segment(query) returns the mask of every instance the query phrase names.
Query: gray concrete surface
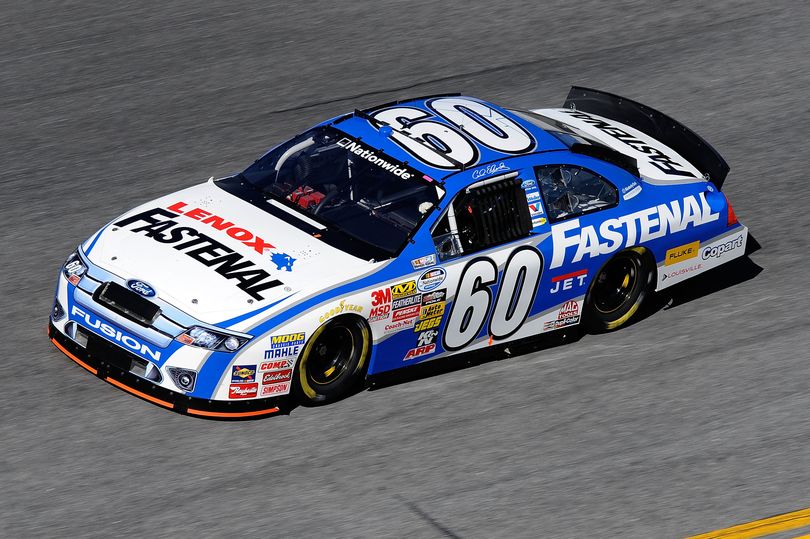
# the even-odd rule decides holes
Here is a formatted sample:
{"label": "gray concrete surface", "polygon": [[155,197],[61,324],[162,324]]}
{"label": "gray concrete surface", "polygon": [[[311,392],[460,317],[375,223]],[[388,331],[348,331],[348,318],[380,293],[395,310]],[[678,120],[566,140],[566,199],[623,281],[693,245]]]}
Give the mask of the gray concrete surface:
{"label": "gray concrete surface", "polygon": [[[680,537],[810,506],[810,334],[807,259],[810,225],[807,148],[810,76],[810,6],[803,2],[546,2],[313,2],[299,4],[241,1],[108,2],[43,0],[0,4],[0,228],[4,233],[0,373],[0,535],[8,537],[191,537]],[[91,377],[55,350],[44,335],[55,275],[66,254],[93,231],[137,202],[240,168],[276,142],[325,117],[392,98],[457,90],[519,107],[559,105],[573,83],[611,90],[669,112],[711,141],[733,166],[725,191],[764,249],[751,256],[762,272],[738,265],[714,275],[725,284],[683,286],[670,306],[616,333],[361,394],[326,408],[295,410],[291,416],[244,423],[209,422],[169,413]]]}

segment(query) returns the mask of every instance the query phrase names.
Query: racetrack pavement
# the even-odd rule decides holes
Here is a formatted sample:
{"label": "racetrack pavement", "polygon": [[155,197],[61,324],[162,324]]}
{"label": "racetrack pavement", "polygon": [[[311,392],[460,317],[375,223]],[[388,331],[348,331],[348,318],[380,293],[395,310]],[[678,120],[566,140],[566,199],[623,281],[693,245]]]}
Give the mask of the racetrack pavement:
{"label": "racetrack pavement", "polygon": [[[0,367],[0,536],[279,537],[685,537],[810,507],[810,336],[807,255],[810,238],[807,137],[810,132],[810,5],[804,2],[503,2],[312,2],[298,5],[241,0],[209,2],[46,2],[4,2],[0,8],[0,228],[5,236],[2,263],[3,334]],[[361,393],[328,407],[295,409],[290,416],[235,423],[206,421],[170,413],[95,379],[58,352],[44,335],[56,274],[65,256],[93,231],[130,207],[182,187],[239,170],[272,145],[329,116],[398,98],[456,90],[516,107],[557,106],[573,83],[603,89],[647,103],[692,127],[714,145],[733,167],[724,190],[762,248],[744,262],[717,271],[662,298],[653,314],[613,334],[584,336],[568,344]]]}

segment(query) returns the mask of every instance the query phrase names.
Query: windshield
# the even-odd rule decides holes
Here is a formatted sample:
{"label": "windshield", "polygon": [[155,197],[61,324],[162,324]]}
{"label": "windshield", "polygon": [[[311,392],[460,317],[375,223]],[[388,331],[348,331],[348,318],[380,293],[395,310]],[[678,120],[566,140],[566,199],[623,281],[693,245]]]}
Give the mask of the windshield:
{"label": "windshield", "polygon": [[267,198],[275,199],[317,221],[332,231],[337,230],[392,255],[397,254],[412,233],[443,196],[443,189],[414,169],[332,127],[325,126],[315,128],[275,148],[244,171],[242,177]]}

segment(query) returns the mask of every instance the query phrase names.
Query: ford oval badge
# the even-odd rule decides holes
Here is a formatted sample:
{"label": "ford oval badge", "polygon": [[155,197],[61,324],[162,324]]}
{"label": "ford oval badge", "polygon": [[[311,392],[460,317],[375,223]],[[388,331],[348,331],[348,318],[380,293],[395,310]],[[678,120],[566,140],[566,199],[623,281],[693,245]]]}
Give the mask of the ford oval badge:
{"label": "ford oval badge", "polygon": [[156,295],[156,291],[147,283],[143,281],[134,279],[132,280],[128,280],[126,284],[129,289],[145,297],[152,297]]}

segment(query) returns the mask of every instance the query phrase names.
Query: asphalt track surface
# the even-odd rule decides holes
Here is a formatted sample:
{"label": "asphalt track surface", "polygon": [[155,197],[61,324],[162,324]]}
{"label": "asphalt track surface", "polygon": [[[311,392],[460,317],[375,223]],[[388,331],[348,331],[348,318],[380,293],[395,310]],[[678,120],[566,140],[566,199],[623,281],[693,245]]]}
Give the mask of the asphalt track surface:
{"label": "asphalt track surface", "polygon": [[[80,1],[3,2],[0,8],[0,228],[3,234],[2,331],[0,362],[0,536],[245,537],[683,537],[810,506],[810,335],[807,258],[810,225],[807,134],[810,130],[810,5],[805,2],[549,2],[545,3],[313,2],[298,4],[239,1],[197,2],[134,2]],[[162,194],[240,169],[268,147],[324,118],[391,99],[456,90],[517,107],[561,105],[571,83],[595,87],[637,99],[679,119],[712,142],[733,167],[725,188],[739,216],[763,247],[746,261],[715,272],[662,298],[651,315],[611,335],[587,335],[563,345],[368,391],[327,407],[294,409],[290,416],[235,423],[200,420],[167,412],[95,379],[58,352],[44,336],[57,268],[77,243],[124,210]]]}

